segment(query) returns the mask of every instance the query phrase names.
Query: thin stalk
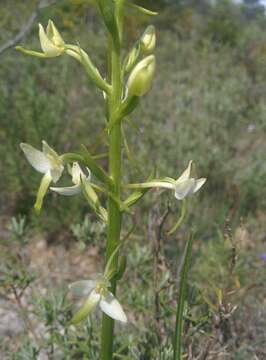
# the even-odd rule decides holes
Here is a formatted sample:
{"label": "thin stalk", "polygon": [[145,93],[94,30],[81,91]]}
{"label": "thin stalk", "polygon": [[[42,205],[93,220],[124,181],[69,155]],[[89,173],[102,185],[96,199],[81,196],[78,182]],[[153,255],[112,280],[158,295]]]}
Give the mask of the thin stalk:
{"label": "thin stalk", "polygon": [[[120,47],[115,44],[113,40],[109,39],[109,55],[110,60],[108,77],[111,77],[112,88],[112,92],[108,99],[108,106],[109,122],[115,121],[115,124],[109,132],[109,174],[113,182],[112,189],[112,193],[120,200],[121,174],[121,123],[114,118],[115,114],[117,114],[117,110],[121,103],[122,88],[121,69],[121,54]],[[121,218],[121,212],[118,204],[110,195],[108,198],[108,226],[107,233],[106,264],[120,242]],[[111,360],[113,357],[113,340],[114,320],[104,314],[102,319],[101,352],[101,360]],[[118,262],[118,254],[116,254],[113,259],[110,268],[111,271],[116,270]],[[111,282],[111,290],[113,294],[115,294],[116,288],[116,281],[114,278]]]}
{"label": "thin stalk", "polygon": [[173,360],[181,360],[182,354],[182,342],[183,322],[184,306],[187,294],[187,282],[188,274],[190,263],[192,251],[192,242],[193,238],[191,234],[185,248],[181,265],[179,284],[179,297],[177,305],[176,313],[175,336],[174,334],[173,349],[174,351]]}

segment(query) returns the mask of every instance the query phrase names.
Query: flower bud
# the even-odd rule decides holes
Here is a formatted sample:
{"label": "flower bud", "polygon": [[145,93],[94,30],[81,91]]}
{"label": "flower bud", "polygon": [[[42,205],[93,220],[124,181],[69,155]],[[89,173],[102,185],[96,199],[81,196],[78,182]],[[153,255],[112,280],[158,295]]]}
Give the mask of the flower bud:
{"label": "flower bud", "polygon": [[154,49],[156,44],[156,38],[155,27],[152,25],[151,25],[147,27],[140,39],[141,49],[144,54],[148,54],[152,52],[153,52]]}
{"label": "flower bud", "polygon": [[128,95],[131,96],[142,96],[146,94],[150,89],[152,84],[153,79],[155,70],[155,57],[154,55],[150,55],[145,58],[138,63],[134,68],[131,73],[129,77],[127,85],[128,89]]}

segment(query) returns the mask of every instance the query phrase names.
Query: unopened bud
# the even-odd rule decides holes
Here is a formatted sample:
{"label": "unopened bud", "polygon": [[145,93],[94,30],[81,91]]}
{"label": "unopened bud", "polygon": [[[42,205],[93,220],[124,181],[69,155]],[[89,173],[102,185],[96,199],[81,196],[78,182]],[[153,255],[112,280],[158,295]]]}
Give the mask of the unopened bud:
{"label": "unopened bud", "polygon": [[131,96],[142,96],[146,94],[150,89],[152,84],[153,79],[155,70],[155,57],[154,55],[150,55],[145,58],[138,63],[134,68],[131,73],[129,77],[127,85],[128,89],[128,95]]}
{"label": "unopened bud", "polygon": [[152,52],[153,52],[154,49],[156,44],[156,38],[155,27],[152,25],[151,25],[147,27],[140,39],[141,49],[144,54],[148,54]]}

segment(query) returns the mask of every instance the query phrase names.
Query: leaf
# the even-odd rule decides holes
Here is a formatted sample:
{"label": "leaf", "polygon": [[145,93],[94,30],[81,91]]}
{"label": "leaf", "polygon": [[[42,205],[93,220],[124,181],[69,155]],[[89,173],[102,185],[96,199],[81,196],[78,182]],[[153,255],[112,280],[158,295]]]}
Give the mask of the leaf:
{"label": "leaf", "polygon": [[115,275],[115,277],[116,281],[120,280],[123,276],[126,269],[127,261],[127,260],[126,256],[122,255],[119,260],[118,269]]}
{"label": "leaf", "polygon": [[122,104],[120,110],[119,118],[124,118],[134,111],[135,109],[138,105],[140,100],[139,101],[139,97],[135,96],[129,96]]}
{"label": "leaf", "polygon": [[100,203],[97,195],[95,191],[89,182],[83,179],[81,179],[82,187],[84,196],[85,196],[89,204],[96,214],[105,222],[107,222],[107,217],[108,217],[106,209],[103,207],[102,207]]}
{"label": "leaf", "polygon": [[181,266],[179,286],[179,297],[176,312],[176,319],[175,332],[173,346],[174,353],[173,360],[181,360],[182,338],[183,323],[184,307],[185,302],[187,293],[187,282],[188,274],[190,263],[192,251],[192,244],[193,236],[191,235],[189,239],[186,244],[186,245],[182,259]]}
{"label": "leaf", "polygon": [[117,45],[120,41],[119,36],[118,26],[115,17],[114,5],[112,0],[98,0],[98,4],[99,10],[103,18],[103,20],[110,34],[114,40],[114,41]]}
{"label": "leaf", "polygon": [[113,184],[111,179],[104,170],[103,168],[98,165],[92,156],[84,145],[81,145],[81,151],[84,161],[85,164],[98,179],[99,180],[104,183],[110,187],[112,187]]}
{"label": "leaf", "polygon": [[180,216],[174,225],[167,233],[167,235],[171,235],[178,230],[178,229],[183,222],[185,218],[186,214],[187,207],[186,205],[186,201],[185,198],[182,202],[181,208],[181,212]]}
{"label": "leaf", "polygon": [[158,13],[147,9],[138,5],[128,2],[127,1],[126,5],[146,15],[153,16],[154,16],[158,15]]}

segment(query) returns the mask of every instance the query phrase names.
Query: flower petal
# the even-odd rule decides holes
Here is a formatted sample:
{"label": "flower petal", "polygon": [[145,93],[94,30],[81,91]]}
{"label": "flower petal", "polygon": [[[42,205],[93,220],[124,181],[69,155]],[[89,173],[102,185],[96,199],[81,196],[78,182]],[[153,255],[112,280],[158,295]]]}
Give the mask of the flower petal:
{"label": "flower petal", "polygon": [[81,181],[81,176],[82,176],[86,177],[85,176],[83,172],[78,163],[79,162],[74,162],[72,168],[71,172],[72,174],[72,182],[77,185],[79,185]]}
{"label": "flower petal", "polygon": [[190,177],[191,170],[192,164],[192,160],[190,160],[188,166],[185,170],[177,180],[177,182],[181,182],[189,179]]}
{"label": "flower petal", "polygon": [[193,190],[193,193],[197,192],[205,183],[207,179],[205,178],[199,178],[201,179],[197,179],[196,182],[195,186]]}
{"label": "flower petal", "polygon": [[51,190],[58,193],[58,194],[66,196],[71,196],[79,194],[81,191],[81,186],[79,185],[73,185],[75,186],[67,187],[50,187]]}
{"label": "flower petal", "polygon": [[102,298],[100,302],[100,307],[102,311],[110,317],[114,319],[125,323],[126,321],[127,323],[127,318],[120,304],[111,292],[110,293],[109,291],[107,296]]}
{"label": "flower petal", "polygon": [[74,297],[81,297],[88,296],[93,289],[95,288],[96,284],[96,280],[79,280],[81,281],[77,281],[69,285],[69,290]]}
{"label": "flower petal", "polygon": [[57,46],[62,47],[65,45],[64,41],[61,36],[59,32],[55,26],[52,20],[49,20],[48,23],[46,31],[48,38]]}
{"label": "flower petal", "polygon": [[46,55],[48,57],[56,57],[62,54],[62,49],[60,49],[52,43],[52,42],[48,37],[45,32],[43,27],[40,23],[39,25],[39,36],[41,47],[43,51]]}
{"label": "flower petal", "polygon": [[34,207],[37,212],[40,212],[42,205],[44,197],[45,196],[47,192],[52,179],[50,172],[47,172],[43,177],[41,181],[40,187],[39,187],[36,200]]}
{"label": "flower petal", "polygon": [[59,162],[60,162],[60,158],[56,151],[51,148],[47,143],[46,141],[42,140],[42,148],[43,152],[47,158],[55,160]]}
{"label": "flower petal", "polygon": [[64,166],[63,165],[59,165],[54,167],[50,170],[50,171],[52,178],[53,182],[56,183],[59,179],[61,176],[64,169]]}
{"label": "flower petal", "polygon": [[30,145],[25,143],[21,143],[20,146],[30,164],[34,167],[33,168],[39,172],[44,173],[48,172],[50,169],[50,163],[47,157],[40,151],[36,149]]}
{"label": "flower petal", "polygon": [[73,317],[71,321],[72,324],[76,324],[80,322],[86,318],[93,310],[97,305],[99,302],[101,298],[101,295],[94,290],[93,289],[87,299],[79,310]]}
{"label": "flower petal", "polygon": [[48,159],[49,159],[50,165],[50,170],[53,182],[56,183],[59,179],[61,176],[64,169],[64,166],[62,165],[62,161],[59,155],[43,140],[42,142],[43,148],[43,152]]}
{"label": "flower petal", "polygon": [[193,193],[194,190],[196,185],[196,180],[193,178],[180,182],[178,181],[175,186],[175,195],[176,199],[181,200],[182,200],[187,196]]}

